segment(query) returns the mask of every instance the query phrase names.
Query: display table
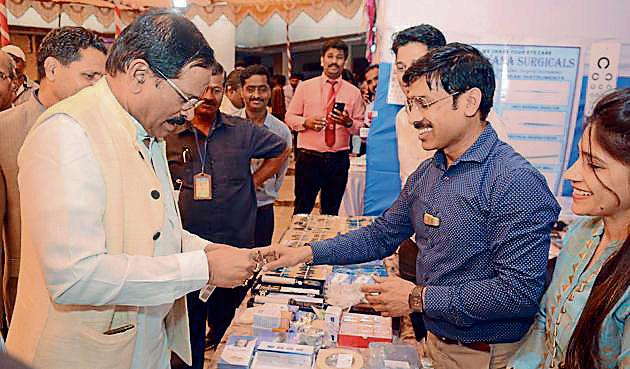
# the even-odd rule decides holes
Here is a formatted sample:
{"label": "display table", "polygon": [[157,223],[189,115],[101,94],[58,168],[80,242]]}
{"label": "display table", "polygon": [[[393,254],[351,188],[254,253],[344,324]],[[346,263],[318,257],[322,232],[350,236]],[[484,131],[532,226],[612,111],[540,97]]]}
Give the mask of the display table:
{"label": "display table", "polygon": [[[279,243],[292,247],[298,247],[310,242],[329,238],[341,233],[345,233],[351,230],[370,224],[374,218],[370,217],[343,217],[320,215],[295,215],[292,220],[291,226],[286,230]],[[252,295],[252,291],[250,290],[238,310],[232,323],[226,332],[220,343],[207,368],[214,369],[218,368],[221,355],[225,348],[230,336],[255,336],[251,322],[243,322],[241,316],[246,309]],[[396,273],[397,261],[397,256],[395,255],[385,260],[384,264],[388,274]],[[368,354],[367,349],[351,349],[361,353],[361,355],[367,358]]]}
{"label": "display table", "polygon": [[363,215],[364,207],[364,198],[366,179],[366,155],[359,157],[351,157],[347,183],[340,207],[339,212],[339,216],[358,216]]}

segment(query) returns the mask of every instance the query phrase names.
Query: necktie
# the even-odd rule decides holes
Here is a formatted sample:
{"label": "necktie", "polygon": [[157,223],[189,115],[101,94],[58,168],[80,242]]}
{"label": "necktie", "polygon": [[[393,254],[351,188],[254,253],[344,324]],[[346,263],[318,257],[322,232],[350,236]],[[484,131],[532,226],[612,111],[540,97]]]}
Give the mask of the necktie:
{"label": "necktie", "polygon": [[330,147],[334,146],[335,142],[335,134],[336,126],[335,122],[328,118],[333,109],[335,103],[336,97],[335,85],[337,84],[337,81],[327,80],[331,87],[328,94],[326,109],[326,116],[325,137],[325,141],[326,145]]}

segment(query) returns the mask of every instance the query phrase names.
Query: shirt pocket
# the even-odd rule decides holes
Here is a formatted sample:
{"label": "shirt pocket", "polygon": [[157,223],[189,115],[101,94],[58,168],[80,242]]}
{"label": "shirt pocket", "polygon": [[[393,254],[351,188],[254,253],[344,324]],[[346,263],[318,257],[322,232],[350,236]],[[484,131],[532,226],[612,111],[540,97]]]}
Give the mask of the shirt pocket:
{"label": "shirt pocket", "polygon": [[131,363],[136,341],[137,331],[135,327],[127,330],[121,333],[108,335],[101,332],[88,325],[85,324],[80,327],[81,353],[82,361],[85,365],[85,368],[121,368],[128,367]]}
{"label": "shirt pocket", "polygon": [[305,118],[307,118],[314,115],[318,115],[322,116],[325,114],[325,110],[322,104],[325,104],[319,96],[319,92],[317,95],[313,95],[308,97],[304,99],[303,114],[301,115]]}

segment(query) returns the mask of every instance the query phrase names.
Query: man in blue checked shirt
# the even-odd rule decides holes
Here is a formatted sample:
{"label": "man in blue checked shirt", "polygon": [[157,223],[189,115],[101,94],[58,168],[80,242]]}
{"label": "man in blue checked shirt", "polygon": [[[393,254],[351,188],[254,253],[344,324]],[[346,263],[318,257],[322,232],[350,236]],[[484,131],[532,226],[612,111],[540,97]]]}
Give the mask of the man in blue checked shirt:
{"label": "man in blue checked shirt", "polygon": [[430,52],[411,66],[403,77],[410,88],[407,105],[410,121],[418,131],[418,136],[424,150],[437,150],[434,157],[423,162],[407,181],[395,203],[370,226],[301,248],[291,248],[275,245],[267,250],[268,257],[278,259],[266,266],[267,269],[305,262],[316,264],[349,264],[384,258],[394,253],[401,242],[415,233],[418,249],[416,284],[394,277],[377,280],[377,284],[363,289],[370,304],[385,316],[403,316],[413,311],[422,312],[428,335],[425,351],[437,368],[460,368],[473,369],[503,368],[533,321],[543,290],[551,229],[559,214],[559,207],[543,176],[510,146],[501,141],[486,118],[493,104],[495,78],[491,64],[476,48],[464,44],[452,43]]}

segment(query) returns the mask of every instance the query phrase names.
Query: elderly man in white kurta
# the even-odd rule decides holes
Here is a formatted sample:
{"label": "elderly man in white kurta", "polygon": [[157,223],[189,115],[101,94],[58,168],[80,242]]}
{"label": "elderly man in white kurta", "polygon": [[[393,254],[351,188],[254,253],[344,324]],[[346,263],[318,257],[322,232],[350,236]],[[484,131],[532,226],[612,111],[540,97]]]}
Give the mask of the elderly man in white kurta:
{"label": "elderly man in white kurta", "polygon": [[82,369],[89,368],[170,368],[170,351],[177,353],[185,362],[191,362],[185,301],[181,297],[206,285],[232,287],[245,283],[255,269],[254,252],[210,243],[182,230],[165,156],[164,137],[190,118],[197,101],[210,81],[213,52],[195,26],[183,16],[163,10],[144,13],[125,29],[113,46],[106,64],[108,75],[95,84],[45,111],[28,135],[18,158],[22,216],[22,263],[15,310],[7,342],[9,353],[36,368]]}

